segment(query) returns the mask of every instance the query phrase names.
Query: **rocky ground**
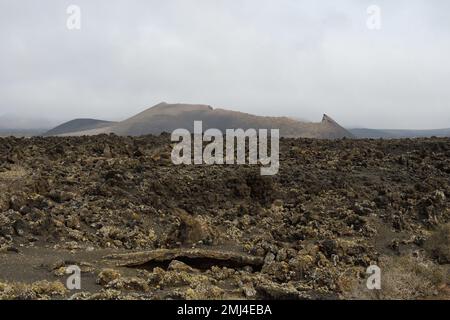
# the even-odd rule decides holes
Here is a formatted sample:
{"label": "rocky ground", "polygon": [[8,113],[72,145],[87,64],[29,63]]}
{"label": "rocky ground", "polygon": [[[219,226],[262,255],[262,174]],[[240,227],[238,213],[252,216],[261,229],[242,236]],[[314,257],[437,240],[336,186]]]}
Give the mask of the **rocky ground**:
{"label": "rocky ground", "polygon": [[[450,138],[390,140],[344,140],[281,139],[280,170],[279,175],[262,177],[257,166],[204,165],[174,166],[170,159],[171,145],[168,135],[133,138],[103,135],[94,137],[0,138],[0,299],[304,299],[450,299]],[[382,271],[382,290],[366,289],[366,267],[376,263]],[[69,290],[65,287],[69,265],[78,265],[81,269],[81,290]]]}

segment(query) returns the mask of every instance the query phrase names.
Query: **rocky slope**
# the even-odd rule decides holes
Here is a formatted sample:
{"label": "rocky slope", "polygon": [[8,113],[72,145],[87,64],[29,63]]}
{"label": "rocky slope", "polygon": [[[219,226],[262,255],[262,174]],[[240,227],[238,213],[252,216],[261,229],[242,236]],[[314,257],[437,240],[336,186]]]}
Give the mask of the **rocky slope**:
{"label": "rocky slope", "polygon": [[52,136],[69,134],[74,133],[81,131],[90,130],[100,129],[102,128],[109,127],[114,124],[114,122],[94,119],[76,119],[69,121],[58,126],[46,132],[43,136]]}
{"label": "rocky slope", "polygon": [[[243,298],[249,299],[408,298],[449,298],[450,228],[450,138],[381,141],[367,140],[341,140],[281,139],[280,174],[262,178],[257,167],[225,165],[176,166],[171,163],[169,136],[118,137],[112,134],[88,137],[10,138],[0,139],[0,298],[148,299]],[[375,292],[365,288],[366,268],[372,264],[380,265],[382,272],[383,289]],[[79,265],[82,271],[82,291],[69,291],[65,286],[67,266]]]}

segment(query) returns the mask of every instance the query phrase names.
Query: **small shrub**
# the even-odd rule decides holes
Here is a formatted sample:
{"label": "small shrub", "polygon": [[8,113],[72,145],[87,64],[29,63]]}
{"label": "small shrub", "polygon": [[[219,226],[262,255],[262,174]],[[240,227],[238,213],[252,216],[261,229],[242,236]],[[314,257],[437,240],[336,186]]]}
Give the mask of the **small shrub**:
{"label": "small shrub", "polygon": [[438,294],[440,287],[447,281],[448,273],[445,268],[435,264],[431,261],[427,261],[409,256],[401,257],[385,257],[381,260],[379,265],[381,269],[381,290],[370,290],[366,288],[366,281],[355,283],[349,291],[344,293],[344,298],[349,299],[365,299],[400,300],[423,299],[431,298]]}
{"label": "small shrub", "polygon": [[433,259],[435,259],[441,264],[445,264],[450,263],[450,223],[440,226],[432,235],[425,244],[425,249],[429,252]]}

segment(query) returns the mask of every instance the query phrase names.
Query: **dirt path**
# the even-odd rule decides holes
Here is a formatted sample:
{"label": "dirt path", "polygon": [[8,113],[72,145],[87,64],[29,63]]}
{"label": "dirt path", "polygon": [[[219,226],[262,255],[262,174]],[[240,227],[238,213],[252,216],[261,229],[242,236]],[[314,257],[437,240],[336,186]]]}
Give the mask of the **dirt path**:
{"label": "dirt path", "polygon": [[19,252],[4,252],[0,253],[0,282],[33,284],[32,283],[44,280],[51,281],[61,281],[64,285],[69,275],[58,273],[58,269],[63,266],[76,265],[80,267],[82,271],[82,291],[93,293],[100,291],[102,287],[96,283],[97,274],[104,268],[113,267],[118,270],[123,274],[128,276],[132,276],[137,272],[131,269],[115,267],[113,263],[101,258],[110,254],[123,253],[123,250],[108,250],[102,249],[89,252],[85,251],[78,251],[74,252],[49,248],[39,248],[20,248]]}

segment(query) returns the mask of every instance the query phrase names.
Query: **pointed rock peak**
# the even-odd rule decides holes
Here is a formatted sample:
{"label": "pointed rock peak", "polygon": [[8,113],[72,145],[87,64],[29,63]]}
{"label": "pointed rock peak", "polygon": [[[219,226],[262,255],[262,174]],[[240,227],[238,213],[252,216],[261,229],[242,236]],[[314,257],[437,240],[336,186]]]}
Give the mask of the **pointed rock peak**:
{"label": "pointed rock peak", "polygon": [[328,122],[337,124],[338,123],[326,114],[324,114],[322,120],[322,122]]}

